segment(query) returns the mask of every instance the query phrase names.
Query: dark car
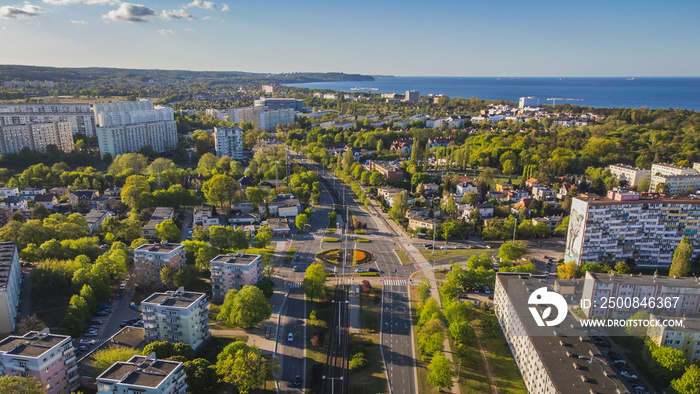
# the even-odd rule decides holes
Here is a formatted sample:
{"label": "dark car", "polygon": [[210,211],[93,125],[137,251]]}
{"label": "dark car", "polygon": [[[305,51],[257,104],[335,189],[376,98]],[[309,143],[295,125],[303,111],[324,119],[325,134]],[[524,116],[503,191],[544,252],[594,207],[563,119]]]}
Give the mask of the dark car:
{"label": "dark car", "polygon": [[125,320],[125,321],[120,322],[120,328],[123,328],[127,326],[132,324],[129,320]]}
{"label": "dark car", "polygon": [[109,316],[110,312],[105,310],[103,310],[95,312],[95,316]]}
{"label": "dark car", "polygon": [[106,304],[100,304],[98,307],[98,309],[103,310],[110,310],[111,308],[111,306]]}
{"label": "dark car", "polygon": [[302,382],[301,376],[299,375],[295,375],[294,379],[293,377],[293,382],[294,386],[301,386]]}
{"label": "dark car", "polygon": [[92,319],[90,322],[90,324],[94,325],[98,325],[103,323],[103,321],[98,319]]}
{"label": "dark car", "polygon": [[368,268],[368,272],[379,272],[379,270],[375,268]]}
{"label": "dark car", "polygon": [[128,320],[131,323],[135,323],[141,320],[141,318],[139,317],[135,317]]}

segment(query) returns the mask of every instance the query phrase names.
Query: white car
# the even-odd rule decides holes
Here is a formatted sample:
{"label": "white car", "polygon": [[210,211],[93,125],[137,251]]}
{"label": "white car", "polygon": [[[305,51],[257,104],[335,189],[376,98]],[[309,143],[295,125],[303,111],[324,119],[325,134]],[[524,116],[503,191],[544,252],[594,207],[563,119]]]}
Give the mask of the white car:
{"label": "white car", "polygon": [[621,375],[629,379],[637,379],[637,376],[633,374],[629,373],[625,371],[623,371],[622,370]]}
{"label": "white car", "polygon": [[444,245],[439,248],[443,250],[446,249],[450,249],[450,246],[448,245]]}
{"label": "white car", "polygon": [[293,342],[294,338],[293,333],[289,333],[288,336],[288,342]]}

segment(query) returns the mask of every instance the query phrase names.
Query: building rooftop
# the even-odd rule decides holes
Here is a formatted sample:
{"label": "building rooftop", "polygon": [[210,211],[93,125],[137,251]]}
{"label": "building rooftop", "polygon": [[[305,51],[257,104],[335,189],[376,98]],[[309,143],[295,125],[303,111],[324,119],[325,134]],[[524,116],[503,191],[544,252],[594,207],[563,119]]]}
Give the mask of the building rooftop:
{"label": "building rooftop", "polygon": [[243,265],[250,265],[260,259],[260,255],[252,254],[220,254],[214,258],[209,262],[213,263],[232,264]]}
{"label": "building rooftop", "polygon": [[[624,390],[625,385],[609,365],[598,349],[581,329],[570,329],[571,325],[578,326],[571,314],[567,313],[565,320],[556,327],[549,327],[543,328],[535,326],[534,321],[529,311],[528,301],[531,294],[539,288],[546,286],[550,292],[555,282],[552,278],[546,279],[525,274],[499,273],[497,279],[506,291],[505,293],[522,323],[528,337],[536,351],[554,385],[557,392],[570,393],[617,393],[618,387]],[[573,330],[577,331],[577,335],[570,335]],[[566,333],[559,327],[567,327]],[[533,332],[533,326],[539,332]]]}
{"label": "building rooftop", "polygon": [[142,304],[148,303],[172,308],[187,308],[194,303],[195,303],[206,297],[206,293],[186,292],[182,287],[175,291],[167,291],[163,293],[158,292],[154,293],[143,301]]}
{"label": "building rooftop", "polygon": [[597,284],[635,285],[644,286],[660,286],[676,288],[700,288],[700,280],[693,277],[677,277],[646,275],[640,275],[630,274],[626,275],[612,274],[600,274],[592,273],[587,271],[585,276],[586,280],[595,280]]}
{"label": "building rooftop", "polygon": [[633,170],[638,171],[648,171],[650,170],[645,170],[631,165],[619,163],[617,164],[610,165],[610,167],[616,167]]}
{"label": "building rooftop", "polygon": [[641,193],[639,199],[634,200],[618,201],[593,194],[585,195],[585,194],[574,197],[575,198],[587,202],[591,205],[614,205],[637,204],[700,204],[700,200],[688,198],[681,198],[649,196]]}
{"label": "building rooftop", "polygon": [[173,214],[174,212],[174,208],[170,207],[156,207],[152,215],[151,220],[158,219],[166,219],[170,218]]}
{"label": "building rooftop", "polygon": [[179,243],[175,243],[161,242],[163,243],[144,244],[136,248],[134,251],[142,252],[155,253],[169,253],[179,248],[184,247]]}
{"label": "building rooftop", "polygon": [[202,205],[200,206],[195,206],[193,212],[194,215],[208,215],[208,216],[212,215],[213,209],[212,211],[212,206],[208,205]]}
{"label": "building rooftop", "polygon": [[125,362],[118,362],[114,364],[104,372],[96,379],[99,381],[108,381],[117,382],[128,385],[155,388],[162,384],[171,374],[182,366],[182,363],[168,360],[159,360],[149,356],[149,357],[137,355]]}
{"label": "building rooftop", "polygon": [[[14,242],[0,242],[0,288],[6,288],[12,269],[12,264],[14,260],[14,257],[17,252],[16,245]],[[19,269],[16,266],[15,269]]]}
{"label": "building rooftop", "polygon": [[22,336],[9,336],[0,342],[0,352],[4,354],[33,358],[37,358],[70,337],[68,336],[51,334],[47,332],[38,332],[32,331]]}

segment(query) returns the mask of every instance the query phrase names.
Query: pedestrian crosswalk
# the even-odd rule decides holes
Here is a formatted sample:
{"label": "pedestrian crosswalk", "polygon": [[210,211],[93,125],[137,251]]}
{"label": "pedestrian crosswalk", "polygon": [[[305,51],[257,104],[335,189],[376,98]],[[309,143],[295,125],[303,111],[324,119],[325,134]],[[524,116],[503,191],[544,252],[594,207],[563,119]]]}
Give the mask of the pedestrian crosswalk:
{"label": "pedestrian crosswalk", "polygon": [[290,289],[297,288],[301,288],[302,282],[295,282],[289,281],[291,282],[287,282],[287,284]]}
{"label": "pedestrian crosswalk", "polygon": [[305,234],[304,236],[303,234],[303,239],[320,239],[324,238],[324,235],[318,234]]}
{"label": "pedestrian crosswalk", "polygon": [[406,286],[407,284],[407,279],[409,278],[384,278],[383,277],[382,282],[384,286]]}
{"label": "pedestrian crosswalk", "polygon": [[373,239],[380,240],[386,238],[385,236],[381,235],[374,234],[370,234],[369,237]]}

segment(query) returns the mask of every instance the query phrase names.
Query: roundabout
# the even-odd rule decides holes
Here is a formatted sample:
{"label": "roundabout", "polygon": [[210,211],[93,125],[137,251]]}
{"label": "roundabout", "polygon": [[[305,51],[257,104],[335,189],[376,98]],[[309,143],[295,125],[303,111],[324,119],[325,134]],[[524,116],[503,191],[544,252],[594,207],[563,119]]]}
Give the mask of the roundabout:
{"label": "roundabout", "polygon": [[347,255],[343,256],[344,249],[329,249],[321,252],[316,255],[316,259],[328,264],[339,265],[344,262],[342,261],[351,262],[351,265],[360,265],[368,263],[374,260],[374,256],[372,253],[365,250],[357,249],[347,249]]}

